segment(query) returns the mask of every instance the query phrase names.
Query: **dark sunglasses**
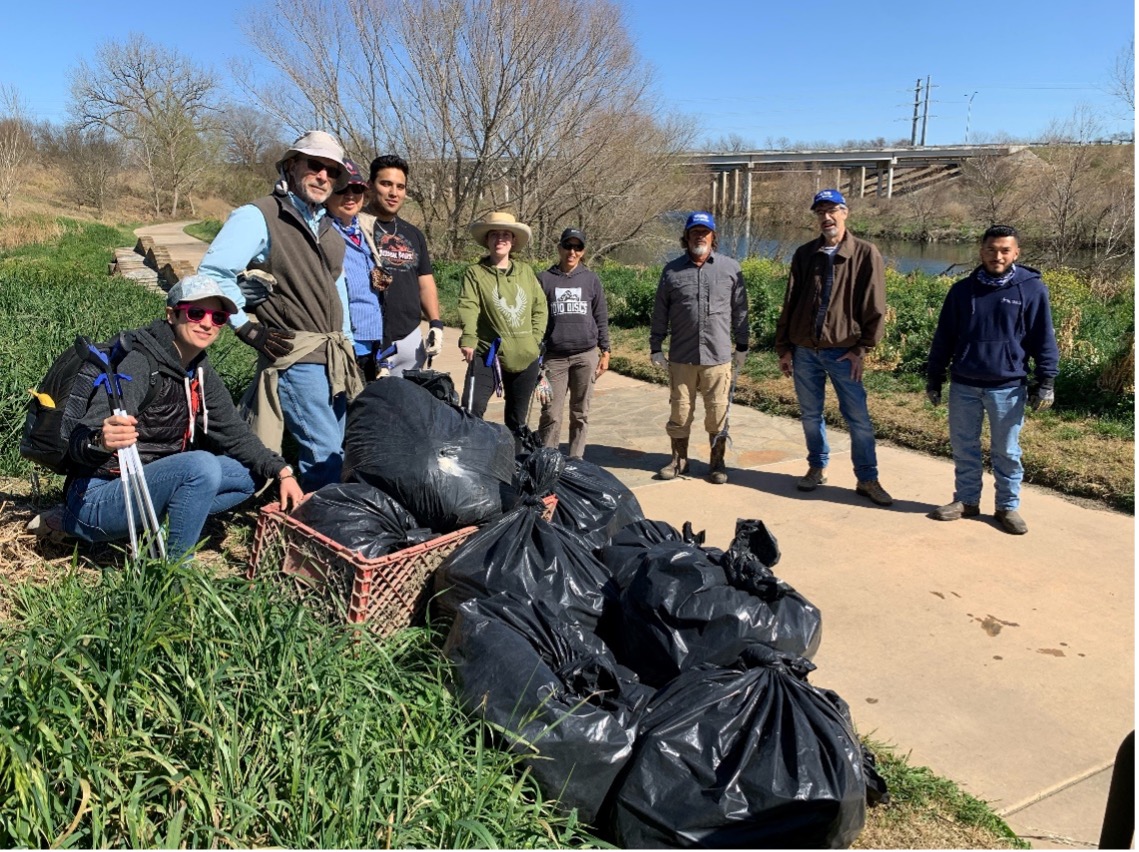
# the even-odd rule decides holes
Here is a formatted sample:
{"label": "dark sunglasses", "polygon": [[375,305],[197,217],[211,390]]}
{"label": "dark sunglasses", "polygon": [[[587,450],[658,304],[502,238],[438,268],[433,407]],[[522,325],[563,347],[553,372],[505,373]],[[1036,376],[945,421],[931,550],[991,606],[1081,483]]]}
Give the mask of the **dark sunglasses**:
{"label": "dark sunglasses", "polygon": [[343,195],[347,194],[358,195],[363,195],[367,191],[366,187],[353,184],[335,192],[336,195]]}
{"label": "dark sunglasses", "polygon": [[561,246],[565,250],[577,252],[584,252],[584,245],[580,244],[562,243]]}
{"label": "dark sunglasses", "polygon": [[214,325],[219,327],[224,325],[228,320],[230,316],[229,312],[222,310],[208,310],[199,306],[191,305],[180,305],[175,306],[175,311],[183,311],[188,321],[195,323],[201,323],[208,313]]}
{"label": "dark sunglasses", "polygon": [[336,166],[327,164],[312,158],[307,158],[306,163],[309,170],[314,174],[318,174],[322,171],[325,171],[328,177],[334,181],[339,180],[342,173],[340,168]]}

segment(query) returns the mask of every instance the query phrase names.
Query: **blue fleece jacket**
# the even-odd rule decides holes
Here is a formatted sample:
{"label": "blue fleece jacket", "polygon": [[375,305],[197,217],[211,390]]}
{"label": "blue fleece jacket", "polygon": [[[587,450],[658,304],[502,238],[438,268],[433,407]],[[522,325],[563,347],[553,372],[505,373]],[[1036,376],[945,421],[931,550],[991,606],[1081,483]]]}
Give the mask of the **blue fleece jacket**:
{"label": "blue fleece jacket", "polygon": [[1018,264],[1011,279],[1002,286],[989,286],[978,281],[977,270],[951,287],[943,304],[928,359],[928,385],[940,388],[949,370],[952,382],[976,387],[995,388],[1015,386],[1027,382],[1029,357],[1034,361],[1036,381],[1051,387],[1058,372],[1058,350],[1052,323],[1048,291],[1037,270]]}

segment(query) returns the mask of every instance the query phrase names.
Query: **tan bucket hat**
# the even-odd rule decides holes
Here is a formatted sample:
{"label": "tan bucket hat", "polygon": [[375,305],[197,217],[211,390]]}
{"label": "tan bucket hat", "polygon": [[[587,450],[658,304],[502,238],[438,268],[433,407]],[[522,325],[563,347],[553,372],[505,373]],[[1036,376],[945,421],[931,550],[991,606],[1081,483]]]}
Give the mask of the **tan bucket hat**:
{"label": "tan bucket hat", "polygon": [[531,238],[532,234],[530,227],[517,221],[512,214],[504,212],[493,212],[470,224],[469,230],[473,239],[485,248],[487,235],[492,231],[499,230],[509,231],[515,235],[514,249],[520,251],[526,248]]}
{"label": "tan bucket hat", "polygon": [[345,154],[343,148],[336,138],[327,132],[318,130],[312,130],[306,132],[294,141],[290,147],[276,164],[277,169],[280,174],[286,163],[294,157],[299,155],[315,157],[334,161],[341,166],[341,176],[334,184],[336,189],[341,189],[346,186],[349,178],[345,164]]}

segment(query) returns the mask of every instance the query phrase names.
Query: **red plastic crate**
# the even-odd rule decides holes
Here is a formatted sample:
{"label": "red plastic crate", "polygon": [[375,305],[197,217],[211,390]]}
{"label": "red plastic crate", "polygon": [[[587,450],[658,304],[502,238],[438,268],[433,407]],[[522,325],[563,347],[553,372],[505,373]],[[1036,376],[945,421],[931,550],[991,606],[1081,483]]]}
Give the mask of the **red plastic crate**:
{"label": "red plastic crate", "polygon": [[[369,629],[383,637],[411,624],[426,607],[434,571],[455,549],[478,530],[478,526],[470,526],[385,556],[368,559],[282,512],[271,502],[260,512],[247,576],[252,579],[258,571],[275,571],[278,576],[292,580],[295,588],[305,599],[329,616],[355,624],[368,624]],[[544,499],[546,506],[543,517],[550,520],[557,504],[556,495]]]}

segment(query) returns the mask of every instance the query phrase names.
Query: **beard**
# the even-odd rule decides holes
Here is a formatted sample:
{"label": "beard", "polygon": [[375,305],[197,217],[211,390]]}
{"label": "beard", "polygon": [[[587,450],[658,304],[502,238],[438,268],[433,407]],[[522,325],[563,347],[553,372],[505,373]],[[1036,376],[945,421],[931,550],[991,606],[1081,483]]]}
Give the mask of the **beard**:
{"label": "beard", "polygon": [[689,251],[694,257],[704,257],[708,255],[710,251],[710,247],[706,242],[692,246],[690,246]]}

